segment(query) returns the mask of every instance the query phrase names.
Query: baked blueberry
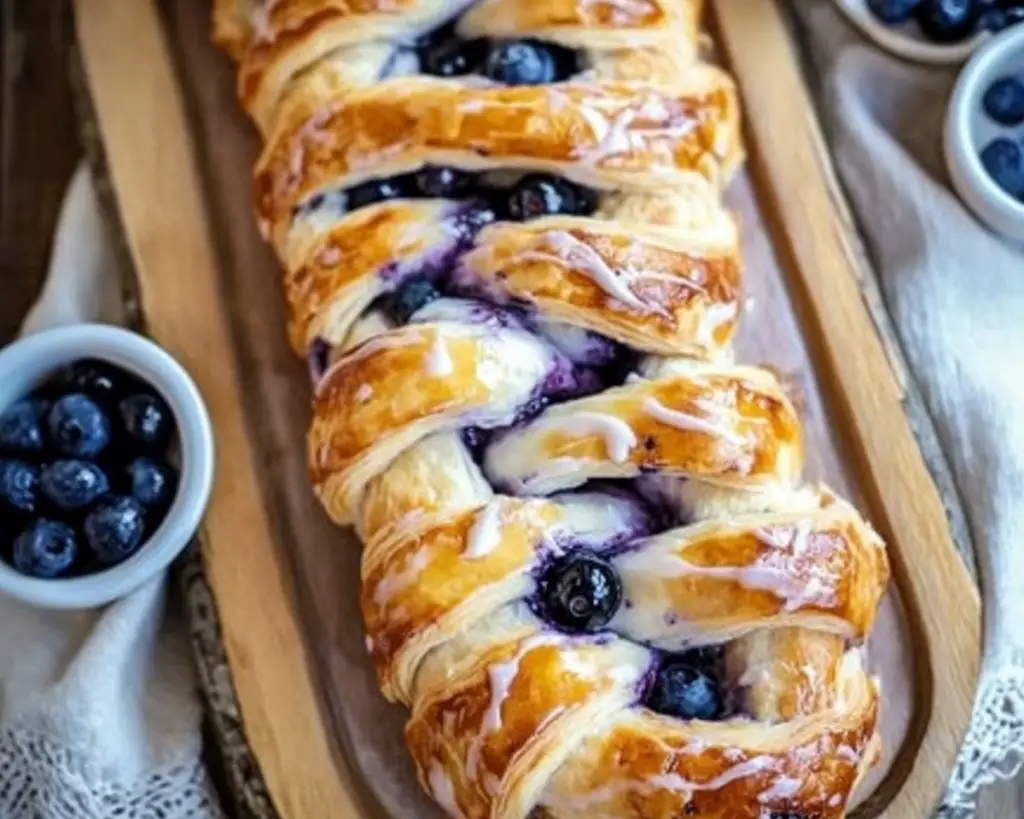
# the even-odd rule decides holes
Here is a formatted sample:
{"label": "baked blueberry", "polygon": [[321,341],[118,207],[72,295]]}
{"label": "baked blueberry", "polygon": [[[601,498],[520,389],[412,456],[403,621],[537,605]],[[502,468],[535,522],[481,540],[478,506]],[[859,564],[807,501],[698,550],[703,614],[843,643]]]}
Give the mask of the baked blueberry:
{"label": "baked blueberry", "polygon": [[131,496],[144,506],[152,508],[167,508],[174,496],[177,478],[175,471],[166,463],[150,458],[142,457],[132,461],[127,468],[127,473]]}
{"label": "baked blueberry", "polygon": [[1005,191],[1012,196],[1019,198],[1024,197],[1024,155],[1019,145],[1010,139],[1003,137],[993,141],[983,150],[980,156],[984,168],[994,181]]}
{"label": "baked blueberry", "polygon": [[40,473],[39,467],[18,460],[10,459],[2,459],[0,463],[0,505],[18,512],[30,514],[37,510]]}
{"label": "baked blueberry", "polygon": [[450,77],[461,76],[479,71],[487,55],[487,42],[483,40],[464,41],[457,39],[449,39],[438,43],[429,45],[422,52],[421,61],[425,73],[441,77]]}
{"label": "baked blueberry", "polygon": [[923,0],[868,0],[868,9],[882,22],[890,25],[906,22],[923,2]]}
{"label": "baked blueberry", "polygon": [[647,698],[647,705],[656,712],[684,719],[715,720],[722,715],[722,698],[718,684],[708,669],[699,663],[699,658],[685,656],[671,658],[662,663],[658,670]]}
{"label": "baked blueberry", "polygon": [[84,509],[110,490],[108,478],[100,467],[91,462],[74,459],[67,459],[53,462],[42,469],[40,476],[40,488],[43,495],[60,512],[69,512]]}
{"label": "baked blueberry", "polygon": [[119,402],[118,407],[122,428],[132,448],[138,452],[154,453],[163,451],[169,443],[174,429],[174,422],[170,411],[163,399],[151,392],[130,395]]}
{"label": "baked blueberry", "polygon": [[140,503],[133,498],[125,496],[112,496],[98,504],[86,517],[83,527],[87,544],[94,557],[103,565],[112,565],[118,563],[130,556],[138,549],[142,542],[144,530],[144,512]]}
{"label": "baked blueberry", "polygon": [[23,399],[11,405],[0,416],[0,452],[9,455],[31,456],[41,454],[45,445],[45,440],[43,420],[50,406],[46,401],[38,399]]}
{"label": "baked blueberry", "polygon": [[449,167],[427,166],[417,173],[415,179],[417,189],[423,196],[438,198],[454,198],[464,196],[470,191],[475,180],[474,174]]}
{"label": "baked blueberry", "polygon": [[408,194],[408,186],[406,177],[392,177],[378,180],[372,180],[349,188],[346,193],[347,210],[352,211],[376,203],[402,197]]}
{"label": "baked blueberry", "polygon": [[983,108],[987,115],[1000,124],[1007,126],[1014,126],[1024,123],[1024,83],[1018,77],[1004,77],[997,80],[989,86],[982,99]]}
{"label": "baked blueberry", "polygon": [[68,571],[73,564],[78,554],[79,548],[74,530],[64,523],[41,519],[33,522],[14,539],[12,550],[12,563],[17,570],[27,575],[43,578],[55,578]]}
{"label": "baked blueberry", "polygon": [[542,216],[562,214],[571,215],[586,215],[593,211],[595,203],[592,195],[587,191],[563,179],[542,175],[530,175],[523,178],[510,193],[507,202],[507,212],[510,219],[524,221]]}
{"label": "baked blueberry", "polygon": [[82,359],[71,364],[67,369],[61,381],[65,392],[83,393],[95,400],[111,406],[118,397],[130,388],[132,378],[112,364],[98,359]]}
{"label": "baked blueberry", "polygon": [[612,619],[621,604],[622,596],[621,583],[617,573],[610,563],[592,552],[578,551],[554,561],[541,576],[538,583],[538,602],[541,615],[559,627],[576,632],[592,632],[600,630]]}
{"label": "baked blueberry", "polygon": [[79,458],[94,458],[102,452],[110,442],[111,428],[110,421],[97,403],[82,393],[72,393],[56,400],[49,410],[47,421],[50,438],[56,451],[62,455]]}
{"label": "baked blueberry", "polygon": [[552,48],[545,44],[532,40],[511,40],[494,42],[487,57],[484,69],[485,75],[498,82],[508,85],[536,85],[552,83],[560,79],[558,62]]}
{"label": "baked blueberry", "polygon": [[398,324],[406,324],[414,313],[427,304],[439,298],[441,294],[431,281],[421,280],[415,280],[406,283],[400,289],[385,300],[384,307],[386,313]]}
{"label": "baked blueberry", "polygon": [[981,9],[975,0],[924,0],[916,10],[915,15],[919,25],[925,36],[937,43],[950,43],[963,40],[974,30]]}

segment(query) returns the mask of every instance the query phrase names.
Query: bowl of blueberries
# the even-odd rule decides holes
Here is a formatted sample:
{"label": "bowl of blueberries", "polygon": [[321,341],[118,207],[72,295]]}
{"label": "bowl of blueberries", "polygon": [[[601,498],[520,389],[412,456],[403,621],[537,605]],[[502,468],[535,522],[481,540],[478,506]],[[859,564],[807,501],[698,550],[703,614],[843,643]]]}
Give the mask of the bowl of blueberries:
{"label": "bowl of blueberries", "polygon": [[984,224],[1013,241],[1024,243],[1024,27],[1007,32],[992,40],[976,53],[960,75],[949,104],[944,133],[944,149],[951,180],[958,194]]}
{"label": "bowl of blueberries", "polygon": [[38,606],[70,609],[96,607],[126,595],[166,568],[188,543],[199,524],[212,487],[214,456],[211,422],[197,388],[183,368],[161,348],[137,334],[112,326],[81,324],[35,333],[0,350],[0,592]]}
{"label": "bowl of blueberries", "polygon": [[931,64],[958,64],[965,61],[983,43],[993,35],[1024,21],[1024,0],[835,0],[838,7],[863,33],[883,48],[904,59]]}

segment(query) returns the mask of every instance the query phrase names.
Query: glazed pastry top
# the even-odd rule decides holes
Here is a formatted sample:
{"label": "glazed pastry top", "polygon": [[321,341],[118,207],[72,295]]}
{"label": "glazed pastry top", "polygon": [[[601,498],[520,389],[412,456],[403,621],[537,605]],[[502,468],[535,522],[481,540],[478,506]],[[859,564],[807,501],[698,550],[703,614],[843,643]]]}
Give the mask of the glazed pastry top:
{"label": "glazed pastry top", "polygon": [[798,413],[772,370],[733,363],[730,347],[740,313],[744,274],[739,228],[720,195],[743,159],[738,93],[725,71],[699,61],[698,0],[272,0],[214,0],[214,35],[239,63],[239,96],[266,140],[253,177],[259,224],[281,258],[292,346],[307,360],[313,385],[308,464],[315,491],[333,520],[354,527],[363,543],[361,604],[370,656],[386,697],[411,709],[405,736],[425,791],[453,818],[838,819],[877,753],[878,684],[866,671],[862,649],[890,575],[883,542],[860,514],[826,487],[802,484],[804,446]]}

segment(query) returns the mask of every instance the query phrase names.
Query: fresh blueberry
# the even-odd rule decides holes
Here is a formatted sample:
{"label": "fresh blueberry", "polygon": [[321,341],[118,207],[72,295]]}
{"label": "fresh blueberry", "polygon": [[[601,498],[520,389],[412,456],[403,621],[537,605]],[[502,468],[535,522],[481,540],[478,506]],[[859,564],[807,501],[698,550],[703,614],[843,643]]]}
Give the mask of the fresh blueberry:
{"label": "fresh blueberry", "polygon": [[606,560],[591,552],[578,551],[557,560],[544,572],[538,583],[538,601],[541,615],[560,627],[577,632],[597,632],[610,621],[620,606],[622,598],[621,582],[616,571]]}
{"label": "fresh blueberry", "polygon": [[133,379],[124,372],[108,362],[95,359],[81,359],[71,364],[61,381],[65,392],[74,392],[83,393],[95,400],[107,405],[112,405],[120,395],[129,389]]}
{"label": "fresh blueberry", "polygon": [[353,211],[359,208],[380,202],[402,197],[408,194],[408,180],[404,177],[392,177],[378,180],[372,180],[350,188],[346,191],[347,201],[347,210]]}
{"label": "fresh blueberry", "polygon": [[174,429],[174,422],[170,411],[163,399],[153,393],[138,393],[122,399],[118,406],[122,427],[130,443],[137,451],[151,453],[162,452],[170,442]]}
{"label": "fresh blueberry", "polygon": [[538,85],[551,83],[558,79],[558,65],[554,55],[547,45],[532,40],[514,40],[494,43],[486,61],[484,72],[491,79],[507,85]]}
{"label": "fresh blueberry", "polygon": [[167,508],[174,496],[177,478],[175,472],[168,464],[149,458],[144,457],[133,460],[127,468],[131,495],[144,506],[154,508]]}
{"label": "fresh blueberry", "polygon": [[903,23],[910,19],[916,9],[922,4],[923,0],[868,0],[867,4],[870,11],[882,22],[889,25]]}
{"label": "fresh blueberry", "polygon": [[35,512],[37,508],[40,474],[39,467],[16,460],[5,459],[0,461],[0,505],[19,512],[29,514]]}
{"label": "fresh blueberry", "polygon": [[42,469],[40,477],[40,487],[43,495],[60,511],[66,512],[84,509],[110,490],[109,482],[106,475],[100,467],[87,461],[70,459],[55,461]]}
{"label": "fresh blueberry", "polygon": [[113,496],[98,504],[87,516],[83,527],[87,543],[92,553],[101,564],[110,565],[121,562],[135,552],[141,546],[144,530],[144,512],[140,503],[133,498],[122,496]]}
{"label": "fresh blueberry", "polygon": [[419,192],[425,196],[437,198],[454,198],[464,196],[469,192],[473,185],[475,178],[473,174],[449,167],[427,166],[415,175],[416,186]]}
{"label": "fresh blueberry", "polygon": [[462,41],[457,39],[449,39],[427,47],[422,54],[421,61],[425,73],[441,77],[455,77],[477,72],[485,60],[487,52],[487,42],[483,40]]}
{"label": "fresh blueberry", "polygon": [[596,203],[591,193],[563,179],[542,175],[530,175],[523,178],[510,194],[507,203],[507,211],[510,218],[517,221],[522,221],[543,216],[560,214],[575,215],[585,215],[592,212]]}
{"label": "fresh blueberry", "polygon": [[940,43],[950,43],[963,40],[973,31],[979,15],[979,7],[976,0],[924,0],[916,10],[915,16],[922,31],[930,40]]}
{"label": "fresh blueberry", "polygon": [[17,570],[25,574],[42,578],[55,578],[66,572],[73,565],[78,553],[78,545],[74,530],[65,524],[43,519],[33,522],[15,538],[12,551],[12,563]]}
{"label": "fresh blueberry", "polygon": [[385,312],[398,324],[406,324],[412,315],[424,306],[439,298],[441,294],[431,281],[421,280],[414,280],[407,283],[385,300]]}
{"label": "fresh blueberry", "polygon": [[23,399],[8,407],[0,417],[0,449],[4,454],[30,456],[41,453],[45,445],[44,426],[42,422],[49,408],[48,402],[38,399]]}
{"label": "fresh blueberry", "polygon": [[51,407],[47,417],[48,426],[51,440],[56,451],[63,455],[73,457],[93,458],[100,454],[110,442],[111,428],[108,418],[98,404],[83,394],[74,393],[59,398]]}
{"label": "fresh blueberry", "polygon": [[1007,126],[1015,126],[1024,122],[1024,83],[1018,77],[1004,77],[991,84],[985,93],[982,100],[983,107],[988,116],[1000,124]]}
{"label": "fresh blueberry", "polygon": [[715,679],[699,662],[698,658],[684,657],[669,658],[659,667],[647,699],[647,705],[656,712],[684,719],[715,720],[722,714],[722,697]]}
{"label": "fresh blueberry", "polygon": [[998,138],[989,144],[982,152],[980,157],[985,170],[1000,187],[1009,194],[1017,198],[1024,198],[1024,155],[1019,145],[1015,142],[1007,138]]}

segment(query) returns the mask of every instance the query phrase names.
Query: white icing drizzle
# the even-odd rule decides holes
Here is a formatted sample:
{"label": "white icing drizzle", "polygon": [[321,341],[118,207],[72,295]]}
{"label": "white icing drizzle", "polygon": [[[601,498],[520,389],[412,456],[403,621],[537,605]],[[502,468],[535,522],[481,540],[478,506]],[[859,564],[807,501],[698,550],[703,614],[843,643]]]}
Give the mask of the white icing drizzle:
{"label": "white icing drizzle", "polygon": [[318,255],[317,259],[320,264],[328,267],[336,265],[341,261],[342,255],[338,247],[334,245],[330,245],[323,248]]}
{"label": "white icing drizzle", "polygon": [[712,347],[716,344],[714,333],[722,326],[734,320],[738,313],[738,306],[736,302],[719,302],[710,304],[704,309],[697,331],[697,339],[703,346]]}
{"label": "white icing drizzle", "polygon": [[373,600],[376,605],[381,606],[385,604],[399,591],[414,582],[430,562],[430,555],[428,549],[420,549],[413,554],[406,563],[405,567],[402,571],[385,576],[377,585],[374,590]]}
{"label": "white icing drizzle", "polygon": [[374,642],[371,636],[367,635],[365,638],[365,646],[367,653],[372,653],[374,648]]}
{"label": "white icing drizzle", "polygon": [[564,639],[558,635],[538,634],[524,640],[513,657],[506,662],[494,664],[488,667],[489,684],[491,697],[488,707],[481,721],[480,731],[468,748],[466,760],[466,772],[469,777],[476,779],[478,770],[481,747],[486,736],[502,728],[501,708],[519,671],[519,664],[523,657],[535,648],[546,645],[560,645]]}
{"label": "white icing drizzle", "polygon": [[802,519],[791,527],[776,527],[772,529],[760,528],[753,530],[754,537],[765,545],[777,549],[789,549],[796,555],[805,554],[809,546],[809,537],[813,530],[813,522],[809,519]]}
{"label": "white icing drizzle", "polygon": [[373,389],[369,384],[363,383],[358,388],[354,396],[355,400],[361,403],[367,402],[373,396]]}
{"label": "white icing drizzle", "polygon": [[451,780],[439,763],[435,761],[431,765],[428,774],[428,785],[435,800],[453,819],[463,819],[463,814],[455,798],[453,786]]}
{"label": "white icing drizzle", "polygon": [[434,377],[444,377],[450,375],[453,371],[453,364],[448,352],[447,342],[439,331],[428,353],[425,363],[428,374]]}
{"label": "white icing drizzle", "polygon": [[842,800],[842,795],[838,793],[830,797],[827,803],[829,807],[837,807],[841,804]]}
{"label": "white icing drizzle", "polygon": [[784,611],[794,611],[810,604],[825,608],[836,604],[834,578],[827,578],[821,570],[814,567],[807,567],[813,572],[808,580],[798,576],[785,566],[758,564],[746,566],[700,566],[689,563],[677,554],[665,553],[650,553],[636,557],[636,565],[642,567],[653,574],[669,578],[692,576],[701,576],[735,582],[751,590],[769,592],[784,602]]}
{"label": "white icing drizzle", "polygon": [[337,360],[327,369],[321,379],[321,383],[328,379],[336,370],[346,367],[361,360],[386,350],[396,349],[417,344],[422,340],[420,335],[407,333],[397,334],[387,333],[372,337],[353,350]]}
{"label": "white icing drizzle", "polygon": [[482,111],[487,107],[481,98],[470,98],[459,103],[458,110],[463,113],[470,114],[483,112]]}
{"label": "white icing drizzle", "polygon": [[845,744],[841,744],[836,749],[836,755],[853,764],[859,764],[860,760],[860,756],[855,749],[850,746]]}
{"label": "white icing drizzle", "polygon": [[[646,17],[654,10],[646,0],[583,0],[581,6],[582,10],[590,14],[595,6],[602,6],[611,7],[613,14],[613,22],[623,24],[630,21],[631,17]],[[619,12],[630,17],[621,18],[615,13]]]}
{"label": "white icing drizzle", "polygon": [[643,403],[643,410],[660,423],[683,430],[699,432],[722,439],[739,447],[748,443],[746,438],[721,425],[709,420],[666,407],[653,397],[646,397]]}
{"label": "white icing drizzle", "polygon": [[632,428],[624,420],[612,415],[595,412],[578,412],[565,416],[543,421],[544,430],[558,429],[579,437],[594,434],[601,435],[604,439],[608,457],[613,463],[620,464],[627,462],[630,453],[637,444],[637,438]]}
{"label": "white icing drizzle", "polygon": [[800,789],[802,783],[798,780],[790,777],[782,776],[778,776],[772,786],[761,793],[757,800],[764,805],[778,799],[788,799],[794,796]]}
{"label": "white icing drizzle", "polygon": [[674,773],[654,775],[644,780],[619,780],[604,787],[595,789],[584,795],[565,799],[552,800],[552,806],[564,810],[581,812],[610,801],[622,793],[635,792],[643,794],[651,794],[664,790],[681,793],[688,803],[694,792],[719,790],[734,781],[756,775],[767,770],[777,770],[778,761],[771,756],[763,755],[732,765],[721,774],[703,783],[688,780]]}
{"label": "white icing drizzle", "polygon": [[629,286],[629,275],[618,275],[594,249],[577,239],[566,231],[555,230],[544,233],[542,238],[553,248],[554,254],[538,251],[527,251],[521,254],[519,258],[553,262],[573,265],[576,270],[589,278],[596,284],[612,299],[643,313],[649,313],[658,309],[654,306],[647,304],[633,293]]}
{"label": "white icing drizzle", "polygon": [[256,4],[253,8],[250,15],[250,23],[254,40],[262,42],[270,42],[274,40],[275,36],[270,24],[269,18],[272,4],[268,2],[266,3],[261,2]]}
{"label": "white icing drizzle", "polygon": [[501,513],[502,509],[501,500],[493,499],[478,512],[475,520],[468,533],[463,556],[468,559],[478,559],[488,555],[501,543]]}

